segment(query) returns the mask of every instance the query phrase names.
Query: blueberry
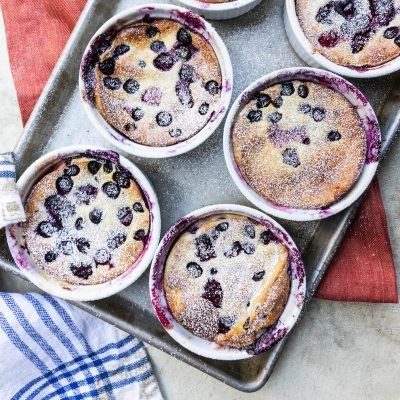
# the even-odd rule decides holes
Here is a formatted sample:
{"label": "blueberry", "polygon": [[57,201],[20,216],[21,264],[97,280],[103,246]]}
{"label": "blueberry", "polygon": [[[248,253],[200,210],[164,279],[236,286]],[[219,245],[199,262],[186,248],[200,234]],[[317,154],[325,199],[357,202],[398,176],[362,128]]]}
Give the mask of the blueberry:
{"label": "blueberry", "polygon": [[261,121],[262,117],[262,111],[260,110],[250,110],[248,114],[247,115],[248,120],[252,123]]}
{"label": "blueberry", "polygon": [[175,62],[173,58],[170,54],[166,53],[161,53],[154,59],[153,63],[156,68],[159,69],[163,71],[169,71],[173,66]]}
{"label": "blueberry", "polygon": [[134,126],[134,124],[133,124],[128,123],[124,125],[124,130],[126,131],[130,131],[133,125]]}
{"label": "blueberry", "polygon": [[265,245],[269,244],[274,238],[274,236],[270,230],[266,230],[262,232],[261,231],[260,237],[260,241]]}
{"label": "blueberry", "polygon": [[336,31],[332,30],[323,33],[318,37],[318,41],[321,46],[325,47],[330,48],[334,47],[339,43],[340,37]]}
{"label": "blueberry", "polygon": [[293,83],[289,82],[285,82],[281,84],[281,95],[284,96],[291,96],[295,91],[295,89]]}
{"label": "blueberry", "polygon": [[70,176],[65,176],[65,175],[58,178],[57,178],[56,182],[56,186],[57,192],[61,195],[65,195],[69,193],[72,190],[73,186],[73,182]]}
{"label": "blueberry", "polygon": [[276,111],[268,115],[268,120],[272,123],[274,124],[278,122],[282,119],[282,114]]}
{"label": "blueberry", "polygon": [[107,264],[110,260],[111,259],[111,255],[109,251],[107,249],[103,248],[98,250],[97,250],[94,256],[94,261],[99,265],[103,265]]}
{"label": "blueberry", "polygon": [[220,283],[214,279],[210,279],[212,280],[208,280],[204,287],[204,291],[202,295],[203,298],[210,301],[216,308],[221,308],[222,304],[223,294],[222,288]]}
{"label": "blueberry", "polygon": [[88,169],[91,174],[94,175],[98,172],[101,166],[99,162],[92,160],[93,161],[89,161],[88,165]]}
{"label": "blueberry", "polygon": [[114,49],[113,56],[115,58],[117,58],[122,55],[126,53],[130,50],[130,46],[123,43],[119,45]]}
{"label": "blueberry", "polygon": [[182,28],[180,28],[177,33],[177,40],[182,43],[186,45],[190,45],[192,42],[192,38],[190,34],[186,29]]}
{"label": "blueberry", "polygon": [[74,215],[76,211],[74,205],[64,198],[58,195],[51,195],[45,199],[45,204],[44,202],[45,207],[51,216],[59,223],[64,220]]}
{"label": "blueberry", "polygon": [[67,240],[63,241],[61,241],[58,246],[61,252],[65,255],[71,255],[73,252],[73,245],[71,241]]}
{"label": "blueberry", "polygon": [[189,83],[185,82],[186,81],[179,80],[176,85],[175,90],[181,104],[189,108],[193,107],[194,103],[191,91],[189,87]]}
{"label": "blueberry", "polygon": [[105,87],[111,90],[116,90],[120,88],[122,83],[120,79],[108,76],[106,76],[103,80]]}
{"label": "blueberry", "polygon": [[98,189],[92,185],[91,184],[88,184],[78,187],[75,193],[77,203],[80,204],[84,204],[89,205],[91,201],[92,201],[96,198],[98,193]]}
{"label": "blueberry", "polygon": [[243,242],[242,244],[241,242],[241,246],[244,252],[248,255],[254,254],[255,250],[255,246],[251,243],[247,242]]}
{"label": "blueberry", "polygon": [[117,216],[121,223],[122,224],[125,226],[129,226],[131,223],[133,219],[133,215],[132,211],[130,207],[123,207],[119,209],[117,213]]}
{"label": "blueberry", "polygon": [[271,98],[268,94],[262,93],[257,93],[255,96],[256,100],[256,104],[257,108],[263,108],[268,106],[271,102]]}
{"label": "blueberry", "polygon": [[106,160],[103,166],[103,168],[104,172],[108,174],[112,172],[113,170],[113,165],[111,161],[107,160]]}
{"label": "blueberry", "polygon": [[79,174],[80,170],[79,166],[72,164],[73,165],[69,165],[65,170],[64,168],[64,174],[68,176],[75,176]]}
{"label": "blueberry", "polygon": [[311,105],[307,104],[308,103],[304,103],[299,105],[299,111],[302,113],[306,114],[310,113],[312,108]]}
{"label": "blueberry", "polygon": [[161,32],[155,27],[151,26],[147,28],[146,31],[147,36],[151,38],[155,36],[159,33]]}
{"label": "blueberry", "polygon": [[318,23],[331,23],[331,21],[329,18],[329,16],[333,8],[334,3],[332,1],[327,4],[327,5],[320,7],[317,13],[315,18]]}
{"label": "blueberry", "polygon": [[107,182],[103,184],[102,189],[107,196],[113,199],[117,198],[119,196],[120,190],[119,186],[116,183],[112,182]]}
{"label": "blueberry", "polygon": [[121,246],[126,240],[126,235],[122,233],[117,233],[116,235],[107,239],[107,247],[113,250]]}
{"label": "blueberry", "polygon": [[355,54],[359,53],[364,47],[366,43],[367,43],[369,39],[368,35],[367,35],[363,33],[359,33],[355,35],[354,35],[352,39],[351,45],[352,53]]}
{"label": "blueberry", "polygon": [[253,274],[252,280],[257,282],[258,281],[262,280],[265,274],[265,271],[263,270],[258,272],[257,272]]}
{"label": "blueberry", "polygon": [[122,170],[117,171],[112,175],[112,179],[116,182],[119,187],[125,188],[125,189],[130,187],[132,176],[129,171],[120,169]]}
{"label": "blueberry", "polygon": [[277,108],[281,107],[283,103],[283,98],[280,96],[279,96],[273,100],[272,101],[273,106]]}
{"label": "blueberry", "polygon": [[169,135],[172,137],[178,137],[182,135],[182,130],[178,128],[174,129],[173,129],[169,131]]}
{"label": "blueberry", "polygon": [[398,46],[400,47],[400,35],[399,35],[394,39],[394,43]]}
{"label": "blueberry", "polygon": [[52,236],[58,229],[51,223],[47,221],[41,221],[36,229],[36,232],[41,236],[45,238],[48,238]]}
{"label": "blueberry", "polygon": [[133,120],[137,121],[141,120],[144,116],[144,111],[139,108],[134,108],[132,112],[132,116]]}
{"label": "blueberry", "polygon": [[224,253],[225,256],[229,258],[232,258],[238,256],[243,249],[241,244],[239,241],[235,241],[232,246],[232,248]]}
{"label": "blueberry", "polygon": [[253,225],[250,224],[246,224],[248,225],[245,225],[244,230],[245,234],[249,237],[253,239],[255,238],[255,229]]}
{"label": "blueberry", "polygon": [[310,139],[311,138],[307,137],[303,139],[302,143],[306,145],[309,145],[310,143]]}
{"label": "blueberry", "polygon": [[205,88],[211,95],[215,95],[218,94],[219,90],[219,86],[217,82],[214,80],[210,80],[205,84]]}
{"label": "blueberry", "polygon": [[166,51],[166,47],[164,43],[164,42],[157,40],[153,42],[152,42],[150,46],[150,48],[153,52],[158,53],[163,52],[161,51]]}
{"label": "blueberry", "polygon": [[306,98],[308,96],[309,92],[309,90],[307,86],[303,85],[299,85],[298,90],[297,88],[298,94],[301,98]]}
{"label": "blueberry", "polygon": [[195,75],[194,68],[190,65],[186,64],[182,64],[182,65],[179,71],[179,75],[180,79],[188,83],[193,83],[195,80]]}
{"label": "blueberry", "polygon": [[87,280],[93,273],[92,266],[90,265],[86,265],[81,262],[82,263],[75,264],[71,264],[70,269],[73,274],[74,275],[80,278]]}
{"label": "blueberry", "polygon": [[163,111],[159,113],[158,113],[156,117],[156,121],[157,123],[160,127],[164,127],[169,126],[172,122],[172,116],[170,113]]}
{"label": "blueberry", "polygon": [[215,230],[218,232],[222,232],[226,231],[229,227],[229,223],[227,222],[222,222],[215,226]]}
{"label": "blueberry", "polygon": [[98,65],[101,72],[106,75],[111,75],[114,73],[115,67],[115,63],[114,59],[110,58],[107,58],[106,60],[100,61]]}
{"label": "blueberry", "polygon": [[133,94],[137,91],[138,91],[140,86],[138,82],[136,80],[132,79],[129,79],[124,83],[123,88],[128,94]]}
{"label": "blueberry", "polygon": [[195,239],[195,243],[197,250],[196,256],[200,258],[200,261],[204,262],[216,257],[216,254],[214,246],[212,241],[209,235],[205,234],[201,235]]}
{"label": "blueberry", "polygon": [[318,122],[322,121],[325,117],[326,112],[325,109],[319,107],[315,107],[312,111],[312,116],[314,120],[314,121]]}
{"label": "blueberry", "polygon": [[218,319],[218,333],[221,334],[225,334],[230,330],[234,323],[235,319],[232,317],[227,316],[223,316]]}
{"label": "blueberry", "polygon": [[144,212],[144,210],[142,204],[139,202],[135,202],[133,206],[133,210],[140,213]]}
{"label": "blueberry", "polygon": [[75,229],[78,230],[82,230],[84,227],[84,221],[82,217],[80,217],[76,219],[75,224]]}
{"label": "blueberry", "polygon": [[57,253],[56,253],[52,251],[48,251],[45,255],[45,261],[49,263],[55,261],[57,257]]}
{"label": "blueberry", "polygon": [[142,60],[139,60],[138,63],[139,67],[143,69],[144,68],[146,67],[146,62]]}
{"label": "blueberry", "polygon": [[98,224],[101,222],[102,218],[102,214],[103,214],[101,210],[97,208],[96,208],[91,211],[90,210],[89,217],[90,221],[94,224]]}
{"label": "blueberry", "polygon": [[243,329],[246,330],[248,330],[250,326],[250,317],[248,317],[245,321],[243,325]]}
{"label": "blueberry", "polygon": [[209,104],[205,102],[201,104],[198,111],[199,111],[200,115],[204,115],[207,114],[207,113],[209,109]]}
{"label": "blueberry", "polygon": [[90,243],[88,239],[82,237],[77,239],[75,243],[79,252],[86,254],[88,249],[90,248]]}
{"label": "blueberry", "polygon": [[327,135],[328,140],[332,142],[335,141],[337,141],[341,139],[341,135],[338,131],[332,130]]}
{"label": "blueberry", "polygon": [[191,49],[186,45],[181,44],[175,47],[175,53],[178,57],[184,61],[189,61],[192,55]]}
{"label": "blueberry", "polygon": [[286,148],[282,153],[283,159],[283,163],[293,167],[295,168],[299,166],[300,164],[299,157],[296,149],[288,148]]}
{"label": "blueberry", "polygon": [[146,237],[146,233],[143,229],[139,229],[139,230],[135,232],[134,237],[135,240],[140,241],[144,241]]}
{"label": "blueberry", "polygon": [[334,4],[334,10],[338,13],[343,17],[347,19],[351,19],[354,15],[355,11],[354,3],[352,2],[355,0],[343,0],[341,1],[336,1]]}
{"label": "blueberry", "polygon": [[216,268],[211,268],[210,273],[212,275],[216,275],[218,272]]}
{"label": "blueberry", "polygon": [[200,266],[200,265],[195,262],[189,262],[186,267],[186,268],[188,272],[192,278],[197,278],[201,276],[203,272],[203,270]]}

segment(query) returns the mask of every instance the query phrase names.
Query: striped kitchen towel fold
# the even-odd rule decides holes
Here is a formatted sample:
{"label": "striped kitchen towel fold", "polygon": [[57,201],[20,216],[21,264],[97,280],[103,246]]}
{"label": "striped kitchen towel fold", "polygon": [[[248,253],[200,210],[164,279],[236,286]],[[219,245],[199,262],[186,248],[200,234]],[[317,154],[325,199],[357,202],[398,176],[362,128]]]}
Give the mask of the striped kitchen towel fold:
{"label": "striped kitchen towel fold", "polygon": [[0,400],[28,399],[43,400],[74,399],[157,400],[162,398],[161,394],[143,343],[103,321],[63,301],[48,295],[30,294],[16,294],[0,293]]}

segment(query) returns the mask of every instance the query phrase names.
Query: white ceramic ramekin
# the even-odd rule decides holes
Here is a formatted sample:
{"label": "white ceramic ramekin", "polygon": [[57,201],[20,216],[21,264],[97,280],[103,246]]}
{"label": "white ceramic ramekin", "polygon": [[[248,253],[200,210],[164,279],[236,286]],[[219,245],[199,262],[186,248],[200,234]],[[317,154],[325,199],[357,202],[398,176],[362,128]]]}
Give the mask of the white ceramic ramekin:
{"label": "white ceramic ramekin", "polygon": [[[177,6],[162,4],[148,4],[129,9],[118,14],[103,24],[93,36],[85,50],[80,67],[79,82],[79,88],[83,102],[84,108],[91,121],[102,135],[114,145],[131,154],[149,158],[163,158],[175,156],[189,151],[203,143],[218,127],[227,112],[232,94],[233,78],[232,64],[226,47],[219,35],[211,25],[193,12]],[[90,84],[91,80],[91,73],[98,59],[97,52],[99,47],[106,42],[111,43],[114,33],[133,23],[145,19],[143,18],[169,19],[179,22],[205,38],[212,46],[217,56],[220,66],[222,77],[222,85],[220,101],[213,115],[203,129],[191,138],[171,146],[157,147],[141,145],[130,140],[111,126],[102,116],[96,107],[93,98],[93,89]]]}
{"label": "white ceramic ramekin", "polygon": [[315,50],[305,35],[301,27],[296,11],[296,0],[285,0],[284,21],[286,32],[289,40],[293,48],[300,57],[309,65],[313,67],[321,67],[343,76],[355,78],[369,78],[387,75],[400,69],[400,56],[386,63],[379,66],[368,68],[353,68],[339,65],[334,63]]}
{"label": "white ceramic ramekin", "polygon": [[[226,204],[218,204],[199,209],[185,216],[169,229],[162,239],[152,263],[149,281],[151,298],[153,307],[159,320],[166,330],[180,345],[197,354],[209,358],[223,360],[236,360],[248,358],[261,353],[269,349],[280,340],[287,335],[297,321],[303,306],[306,288],[306,279],[304,267],[300,252],[287,232],[275,221],[258,210],[238,205]],[[290,261],[289,272],[291,279],[291,287],[288,301],[278,321],[259,338],[255,344],[245,349],[237,349],[221,345],[199,338],[187,330],[174,319],[168,307],[163,285],[164,266],[171,247],[179,235],[188,227],[195,222],[208,216],[222,213],[232,213],[247,216],[264,225],[273,232],[276,238],[288,248]]]}
{"label": "white ceramic ramekin", "polygon": [[[346,80],[330,72],[318,69],[308,68],[289,68],[270,73],[260,78],[245,89],[236,100],[231,108],[226,120],[224,131],[224,150],[225,160],[229,171],[235,183],[248,200],[265,212],[274,216],[290,220],[303,221],[316,220],[328,217],[341,211],[351,205],[366,190],[375,174],[378,165],[381,137],[378,120],[371,106],[366,98],[356,87]],[[366,134],[366,157],[364,166],[355,184],[339,201],[324,209],[300,209],[287,207],[275,204],[261,197],[256,191],[251,188],[243,177],[235,161],[232,146],[232,131],[237,115],[253,96],[258,91],[278,83],[293,80],[311,81],[323,84],[342,94],[356,109]]]}
{"label": "white ceramic ramekin", "polygon": [[196,12],[205,18],[215,20],[222,20],[229,19],[237,17],[246,13],[261,3],[262,0],[237,0],[229,1],[221,3],[210,3],[197,0],[175,0],[175,2],[191,10]]}
{"label": "white ceramic ramekin", "polygon": [[50,172],[61,159],[80,155],[97,156],[119,164],[131,172],[136,182],[142,190],[150,212],[150,229],[144,249],[139,257],[128,270],[112,280],[104,283],[92,285],[74,285],[51,278],[35,265],[27,250],[24,236],[20,224],[9,225],[6,229],[7,242],[11,253],[17,265],[28,279],[42,290],[52,295],[75,301],[90,301],[108,297],[126,288],[140,277],[150,263],[152,259],[159,241],[161,224],[160,210],[157,198],[152,185],[140,170],[131,162],[117,153],[103,148],[92,148],[88,146],[82,145],[61,148],[48,153],[43,156],[30,165],[16,183],[24,204],[33,187],[45,174]]}

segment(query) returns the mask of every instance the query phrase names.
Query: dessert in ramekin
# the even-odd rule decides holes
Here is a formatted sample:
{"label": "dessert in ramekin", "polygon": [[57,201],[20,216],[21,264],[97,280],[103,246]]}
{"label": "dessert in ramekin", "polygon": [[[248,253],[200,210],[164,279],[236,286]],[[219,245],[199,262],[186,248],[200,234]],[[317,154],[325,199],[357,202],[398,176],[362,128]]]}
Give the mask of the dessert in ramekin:
{"label": "dessert in ramekin", "polygon": [[227,51],[220,37],[209,24],[191,11],[168,5],[154,5],[137,7],[118,14],[107,22],[98,30],[89,44],[82,59],[80,74],[80,88],[86,111],[89,116],[106,138],[129,153],[146,157],[168,157],[185,152],[197,146],[213,133],[223,118],[230,100],[232,85],[232,69]]}
{"label": "dessert in ramekin", "polygon": [[375,114],[365,97],[351,84],[338,76],[321,70],[306,68],[290,68],[264,76],[245,90],[234,103],[226,122],[224,136],[224,151],[228,168],[234,181],[249,200],[268,213],[283,218],[297,220],[310,220],[324,218],[340,211],[357,199],[369,184],[376,170],[378,162],[380,142],[380,130]]}
{"label": "dessert in ramekin", "polygon": [[149,263],[157,245],[160,229],[160,215],[155,194],[150,184],[140,171],[126,159],[113,152],[100,149],[91,149],[82,146],[60,149],[47,154],[30,166],[20,178],[17,184],[24,201],[27,219],[22,223],[7,227],[7,237],[10,249],[17,264],[29,279],[43,290],[58,296],[75,300],[91,300],[106,297],[126,287],[139,277]]}
{"label": "dessert in ramekin", "polygon": [[286,0],[285,7],[285,26],[290,41],[298,55],[311,66],[321,66],[332,71],[345,76],[364,78],[384,75],[400,69],[400,0],[391,1],[379,0],[374,1],[362,0],[319,0],[315,1],[305,0]]}
{"label": "dessert in ramekin", "polygon": [[221,204],[203,208],[188,215],[176,223],[163,238],[153,261],[150,279],[150,289],[153,306],[159,319],[169,334],[183,346],[200,355],[217,359],[242,359],[265,351],[285,336],[295,323],[303,305],[305,289],[305,272],[299,251],[287,233],[277,223],[260,212],[243,206]]}

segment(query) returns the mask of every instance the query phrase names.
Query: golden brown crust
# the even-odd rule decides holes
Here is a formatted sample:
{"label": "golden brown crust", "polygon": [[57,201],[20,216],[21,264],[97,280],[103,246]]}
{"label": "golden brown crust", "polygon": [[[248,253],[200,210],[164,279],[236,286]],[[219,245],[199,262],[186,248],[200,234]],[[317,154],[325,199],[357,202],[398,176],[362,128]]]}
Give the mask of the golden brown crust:
{"label": "golden brown crust", "polygon": [[[357,112],[345,97],[329,88],[312,82],[292,81],[294,94],[281,96],[282,84],[277,84],[260,92],[271,97],[272,101],[267,107],[257,108],[257,102],[254,98],[240,112],[233,127],[232,138],[234,157],[244,179],[258,194],[276,204],[290,207],[314,209],[329,206],[341,198],[355,183],[364,164],[366,147],[365,134]],[[260,121],[250,121],[248,116],[251,111],[259,113]],[[307,88],[308,94],[304,99],[298,94],[299,86]],[[281,115],[279,122],[270,122],[271,116]],[[271,103],[282,98],[282,105],[278,108]],[[334,137],[336,132],[340,133],[338,137]]]}
{"label": "golden brown crust", "polygon": [[[185,140],[193,136],[203,128],[217,109],[220,98],[222,79],[218,59],[211,45],[200,35],[185,29],[188,44],[184,44],[178,40],[178,33],[184,26],[171,20],[156,20],[151,25],[143,22],[136,23],[118,33],[110,48],[100,56],[100,61],[115,60],[115,69],[108,77],[100,70],[100,63],[95,67],[96,87],[95,99],[97,107],[105,119],[115,128],[134,142],[149,146],[169,146]],[[165,55],[174,61],[170,69],[163,69],[157,66],[156,58]],[[119,89],[111,90],[105,84],[105,79],[119,79]],[[137,82],[136,88],[130,94],[123,88],[129,78]],[[129,50],[115,59],[115,49],[120,45],[129,46]],[[170,114],[162,127],[157,121],[157,115],[162,112]],[[209,81],[216,81],[215,92],[211,93],[206,89]],[[140,109],[140,119],[132,115],[135,109]],[[182,75],[182,68],[189,72]],[[152,50],[154,43],[159,47]],[[148,29],[154,29],[149,36]]]}

